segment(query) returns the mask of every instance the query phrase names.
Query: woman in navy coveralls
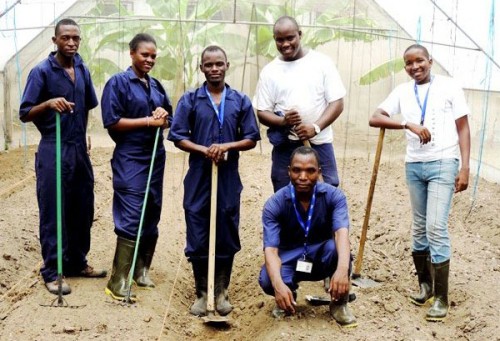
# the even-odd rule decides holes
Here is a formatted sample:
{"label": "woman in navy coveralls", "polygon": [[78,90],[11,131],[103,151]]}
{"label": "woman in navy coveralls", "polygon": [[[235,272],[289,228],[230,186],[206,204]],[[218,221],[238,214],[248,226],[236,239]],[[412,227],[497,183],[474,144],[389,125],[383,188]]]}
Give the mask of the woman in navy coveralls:
{"label": "woman in navy coveralls", "polygon": [[[172,118],[171,114],[172,110],[168,96],[159,81],[147,75],[156,62],[156,43],[153,37],[147,34],[139,33],[129,43],[132,65],[125,71],[112,76],[105,86],[101,100],[103,123],[116,145],[111,162],[113,177],[114,196],[113,201],[113,214],[117,243],[111,277],[104,292],[115,299],[122,299],[127,295],[128,285],[127,278],[131,267],[147,182],[157,128],[164,129],[169,127]],[[151,288],[155,286],[148,274],[158,237],[158,225],[161,213],[165,152],[162,133],[160,133],[160,141],[157,148],[142,232],[134,275],[134,280],[139,287]],[[131,299],[135,300],[135,294],[131,294]]]}

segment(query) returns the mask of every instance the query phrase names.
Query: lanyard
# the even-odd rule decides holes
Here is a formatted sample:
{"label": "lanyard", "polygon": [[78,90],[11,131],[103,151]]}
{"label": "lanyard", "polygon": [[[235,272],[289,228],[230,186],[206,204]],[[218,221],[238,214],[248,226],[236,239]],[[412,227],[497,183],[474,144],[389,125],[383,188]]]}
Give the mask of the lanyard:
{"label": "lanyard", "polygon": [[304,222],[297,208],[297,202],[296,198],[295,189],[291,183],[290,186],[290,192],[296,216],[298,221],[304,232],[305,237],[304,246],[304,257],[308,254],[307,243],[307,239],[309,231],[311,227],[312,218],[314,210],[316,199],[316,185],[314,186],[313,193],[310,204],[307,214],[307,218],[306,222]]}
{"label": "lanyard", "polygon": [[432,76],[430,82],[429,86],[426,93],[423,104],[422,106],[418,93],[416,81],[414,87],[415,96],[418,104],[421,110],[421,116],[420,125],[423,126],[424,124],[425,117],[428,98],[430,88],[434,79],[434,76]]}
{"label": "lanyard", "polygon": [[213,100],[212,96],[208,90],[206,84],[205,86],[205,91],[207,95],[218,118],[219,122],[219,126],[221,129],[223,124],[224,118],[225,101],[226,93],[226,88],[224,85],[224,87],[221,98],[220,105],[220,111],[219,109]]}

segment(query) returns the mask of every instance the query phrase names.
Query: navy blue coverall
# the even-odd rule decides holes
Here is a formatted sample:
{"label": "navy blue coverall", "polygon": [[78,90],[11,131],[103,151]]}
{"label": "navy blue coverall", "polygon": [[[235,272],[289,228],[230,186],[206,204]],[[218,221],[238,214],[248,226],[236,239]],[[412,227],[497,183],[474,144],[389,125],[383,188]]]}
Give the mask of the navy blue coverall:
{"label": "navy blue coverall", "polygon": [[[270,247],[278,248],[278,253],[281,260],[281,276],[285,284],[294,292],[298,287],[298,283],[302,281],[317,281],[333,275],[337,267],[338,255],[334,235],[339,228],[349,228],[349,219],[347,201],[343,192],[337,188],[322,182],[317,182],[316,201],[312,218],[311,227],[307,238],[297,218],[290,192],[291,183],[277,191],[264,205],[262,216],[263,228],[263,248]],[[265,265],[262,265],[258,283],[267,295],[274,295],[274,289]],[[309,274],[296,271],[297,261],[303,257],[305,250],[304,243],[307,243],[307,258],[313,263],[312,272]],[[296,205],[303,221],[307,220],[307,214],[301,205]]]}
{"label": "navy blue coverall", "polygon": [[[78,53],[74,57],[74,66],[75,78],[74,83],[55,58],[56,52],[52,52],[45,60],[32,69],[28,77],[20,107],[20,119],[28,114],[33,107],[53,98],[64,97],[67,101],[76,103],[72,113],[64,112],[61,116],[62,202],[63,272],[67,275],[78,273],[87,267],[86,256],[90,248],[90,233],[94,212],[94,178],[91,163],[87,152],[86,133],[89,110],[96,107],[98,103],[89,72]],[[39,208],[40,228],[40,240],[44,264],[41,271],[45,282],[51,282],[57,279],[57,230],[56,205],[56,112],[48,111],[37,116],[33,121],[41,134],[41,138],[35,158],[35,167],[37,182],[37,197]]]}
{"label": "navy blue coverall", "polygon": [[[111,162],[113,177],[114,196],[113,201],[113,215],[115,227],[115,232],[118,236],[131,240],[136,240],[140,220],[156,133],[156,127],[144,128],[121,132],[108,129],[108,133],[116,144]],[[150,86],[145,86],[136,75],[130,66],[126,71],[116,74],[109,79],[104,88],[101,103],[104,128],[108,128],[116,123],[122,118],[138,118],[150,116],[157,107],[162,107],[169,113],[168,122],[172,121],[172,109],[168,96],[159,81],[147,75]],[[165,149],[163,143],[163,134],[161,131],[157,148],[145,215],[143,224],[142,237],[154,239],[158,237],[158,225],[160,218],[162,205],[163,179],[165,163]]]}
{"label": "navy blue coverall", "polygon": [[[214,144],[250,139],[254,141],[260,140],[259,130],[250,99],[246,95],[232,89],[226,83],[226,94],[223,126],[220,128],[218,118],[204,89],[206,82],[202,87],[185,93],[179,100],[168,137],[169,141],[177,142],[184,140],[189,140],[199,145],[210,146]],[[183,204],[187,229],[185,254],[189,260],[206,260],[208,256],[208,247],[210,220],[211,174],[212,162],[201,154],[191,153],[189,157],[189,169],[184,180],[184,197]],[[226,259],[231,258],[241,249],[239,237],[240,195],[243,188],[238,170],[239,151],[230,150],[226,161],[220,162],[218,166],[218,183],[216,237],[216,258]]]}

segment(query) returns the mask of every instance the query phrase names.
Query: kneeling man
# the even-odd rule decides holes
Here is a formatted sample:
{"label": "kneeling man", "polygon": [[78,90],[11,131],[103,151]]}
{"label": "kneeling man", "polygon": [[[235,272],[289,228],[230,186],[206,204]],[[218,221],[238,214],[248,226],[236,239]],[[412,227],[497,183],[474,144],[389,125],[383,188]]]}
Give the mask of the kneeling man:
{"label": "kneeling man", "polygon": [[329,292],[331,296],[330,314],[341,326],[350,327],[356,326],[356,319],[347,306],[349,294],[351,260],[349,238],[349,219],[346,198],[342,191],[328,184],[318,181],[321,171],[317,152],[309,147],[299,147],[292,154],[289,168],[290,184],[276,192],[266,203],[263,210],[263,231],[265,262],[260,274],[259,283],[264,292],[275,297],[276,305],[273,311],[274,316],[295,313],[296,290],[300,281],[319,281],[330,275]]}

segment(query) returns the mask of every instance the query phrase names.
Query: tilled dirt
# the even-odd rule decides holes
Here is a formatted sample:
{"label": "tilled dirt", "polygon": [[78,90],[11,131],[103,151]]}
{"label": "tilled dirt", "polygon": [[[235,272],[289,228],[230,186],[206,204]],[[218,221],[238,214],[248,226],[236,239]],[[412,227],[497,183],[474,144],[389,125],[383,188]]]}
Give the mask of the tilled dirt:
{"label": "tilled dirt", "polygon": [[[499,214],[500,186],[483,181],[479,183],[474,202],[471,189],[454,197],[450,223],[453,251],[450,279],[450,311],[445,323],[429,323],[424,320],[426,309],[408,303],[408,294],[417,288],[410,252],[410,208],[401,160],[385,159],[380,167],[371,216],[362,274],[381,282],[381,286],[369,289],[352,288],[358,297],[351,305],[360,325],[354,329],[342,330],[329,316],[327,306],[312,307],[303,299],[306,294],[323,295],[321,283],[304,283],[299,290],[297,315],[278,320],[269,315],[275,300],[263,294],[258,285],[258,273],[263,262],[261,212],[264,202],[271,195],[269,147],[261,153],[259,148],[242,154],[240,167],[244,189],[242,197],[241,228],[242,251],[237,254],[229,295],[235,308],[230,315],[230,325],[225,327],[209,326],[187,312],[194,298],[194,288],[191,270],[184,256],[185,228],[182,206],[183,177],[187,169],[187,156],[180,152],[168,152],[164,188],[164,203],[160,229],[160,238],[150,274],[157,285],[156,289],[138,292],[139,302],[131,306],[123,306],[111,301],[103,292],[107,279],[68,279],[74,293],[64,297],[72,308],[46,307],[55,297],[47,292],[38,273],[41,261],[38,233],[38,218],[33,171],[34,146],[25,151],[21,149],[0,153],[0,340],[156,340],[328,340],[335,338],[354,340],[500,340],[499,313],[500,250],[500,218]],[[96,210],[89,261],[94,267],[110,269],[115,245],[111,208],[112,189],[110,163],[112,148],[97,148],[91,154],[95,175]],[[361,157],[339,159],[343,189],[349,199],[351,219],[351,242],[354,256],[357,252],[373,162]]]}

